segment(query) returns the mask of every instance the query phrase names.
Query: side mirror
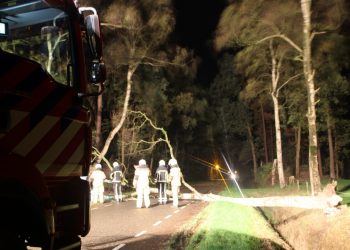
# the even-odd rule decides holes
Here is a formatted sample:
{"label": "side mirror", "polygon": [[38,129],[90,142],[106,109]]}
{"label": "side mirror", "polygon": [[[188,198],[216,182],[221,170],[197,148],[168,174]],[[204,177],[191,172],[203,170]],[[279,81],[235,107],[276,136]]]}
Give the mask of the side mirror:
{"label": "side mirror", "polygon": [[97,15],[96,14],[92,14],[85,17],[85,22],[88,34],[91,35],[97,35],[95,36],[100,37],[100,28],[99,19]]}
{"label": "side mirror", "polygon": [[91,7],[80,7],[79,12],[84,15],[84,22],[86,29],[86,36],[88,45],[90,52],[90,57],[92,60],[88,63],[90,63],[89,72],[89,79],[91,83],[96,84],[102,84],[106,79],[106,68],[102,60],[102,42],[99,19],[97,13],[95,9]]}
{"label": "side mirror", "polygon": [[87,36],[89,43],[91,52],[93,56],[93,57],[97,59],[102,57],[102,43],[99,20],[98,16],[94,14],[85,17],[85,23],[87,31]]}
{"label": "side mirror", "polygon": [[106,79],[106,68],[104,63],[96,60],[95,60],[91,63],[89,75],[90,77],[90,82],[95,84],[99,83],[103,83]]}

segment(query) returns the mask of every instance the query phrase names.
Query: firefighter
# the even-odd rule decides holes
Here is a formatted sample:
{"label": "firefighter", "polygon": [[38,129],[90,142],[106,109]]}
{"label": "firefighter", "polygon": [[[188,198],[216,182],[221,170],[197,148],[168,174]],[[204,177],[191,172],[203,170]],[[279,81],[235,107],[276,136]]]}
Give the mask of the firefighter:
{"label": "firefighter", "polygon": [[137,194],[137,198],[136,207],[141,209],[143,201],[146,208],[150,207],[150,200],[149,196],[150,192],[149,183],[150,170],[147,165],[145,160],[141,159],[138,166],[135,166],[135,173],[133,181],[133,184],[136,189]]}
{"label": "firefighter", "polygon": [[169,181],[171,183],[171,187],[173,199],[173,207],[178,207],[178,196],[181,184],[181,179],[182,175],[181,171],[179,167],[176,159],[172,158],[171,160],[170,158],[168,165],[170,166]]}
{"label": "firefighter", "polygon": [[166,204],[167,200],[167,196],[166,192],[167,186],[168,176],[168,172],[165,161],[164,160],[160,160],[159,163],[159,165],[156,171],[156,180],[158,187],[158,200],[159,204]]}
{"label": "firefighter", "polygon": [[110,175],[110,179],[112,179],[113,186],[115,195],[115,201],[118,203],[122,201],[122,188],[121,186],[122,178],[125,178],[124,177],[119,164],[117,161],[114,161],[113,164],[113,169],[111,174]]}
{"label": "firefighter", "polygon": [[102,166],[99,162],[95,165],[95,169],[90,176],[90,181],[92,181],[92,202],[93,204],[98,202],[100,203],[104,203],[104,180],[106,179],[106,175],[105,174],[102,170]]}

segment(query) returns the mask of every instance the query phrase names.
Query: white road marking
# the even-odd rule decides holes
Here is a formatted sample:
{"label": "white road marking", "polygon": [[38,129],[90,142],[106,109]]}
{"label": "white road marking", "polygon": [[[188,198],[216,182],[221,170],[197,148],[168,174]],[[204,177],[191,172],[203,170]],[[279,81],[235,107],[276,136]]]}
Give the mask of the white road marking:
{"label": "white road marking", "polygon": [[174,210],[174,214],[178,213],[180,210],[176,210],[175,212]]}
{"label": "white road marking", "polygon": [[171,215],[169,215],[164,218],[166,219],[168,219],[173,216]]}
{"label": "white road marking", "polygon": [[108,204],[103,207],[106,207],[113,206],[111,205],[113,204]]}
{"label": "white road marking", "polygon": [[97,210],[99,208],[91,208],[91,210]]}
{"label": "white road marking", "polygon": [[163,222],[161,221],[157,221],[157,222],[153,224],[153,226],[157,226]]}
{"label": "white road marking", "polygon": [[127,244],[121,244],[116,247],[111,250],[116,250],[120,249],[126,245]]}
{"label": "white road marking", "polygon": [[140,236],[146,233],[148,231],[145,230],[139,233],[134,236],[135,238]]}
{"label": "white road marking", "polygon": [[184,206],[179,209],[184,209],[187,205]]}

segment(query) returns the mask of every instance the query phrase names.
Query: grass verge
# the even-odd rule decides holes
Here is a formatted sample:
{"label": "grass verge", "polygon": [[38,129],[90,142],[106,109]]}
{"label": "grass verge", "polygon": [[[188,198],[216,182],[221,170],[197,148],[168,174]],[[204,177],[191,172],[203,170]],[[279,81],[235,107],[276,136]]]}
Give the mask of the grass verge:
{"label": "grass verge", "polygon": [[276,232],[272,229],[268,223],[255,208],[243,206],[225,202],[214,202],[204,209],[202,213],[202,223],[197,229],[196,233],[192,236],[186,249],[190,250],[193,249],[209,250],[216,249],[285,249],[285,245]]}
{"label": "grass verge", "polygon": [[[167,249],[185,249],[190,250],[199,249],[201,250],[226,249],[288,249],[288,247],[256,208],[225,202],[213,202],[208,205],[191,223],[186,225],[184,229],[179,233],[173,236],[169,242]],[[230,195],[234,194],[230,190]]]}
{"label": "grass verge", "polygon": [[[231,249],[296,249],[300,250],[317,249],[348,249],[346,241],[350,231],[350,212],[348,208],[344,209],[341,214],[330,218],[326,217],[321,210],[300,209],[292,208],[265,208],[261,210],[251,207],[225,202],[213,202],[208,205],[197,217],[196,219],[186,226],[182,232],[172,237],[168,249],[184,249],[191,250],[198,249],[202,250]],[[294,186],[290,186],[282,190],[277,187],[272,188],[244,189],[243,192],[247,197],[262,197],[284,195],[308,195],[308,186],[304,183],[299,186],[299,190]],[[342,204],[349,204],[350,200],[350,180],[338,180],[338,189],[339,193],[344,199]],[[220,193],[225,196],[238,196],[233,190]],[[327,179],[321,185],[326,185]],[[288,244],[282,239],[287,239]],[[263,211],[264,215],[259,212]]]}

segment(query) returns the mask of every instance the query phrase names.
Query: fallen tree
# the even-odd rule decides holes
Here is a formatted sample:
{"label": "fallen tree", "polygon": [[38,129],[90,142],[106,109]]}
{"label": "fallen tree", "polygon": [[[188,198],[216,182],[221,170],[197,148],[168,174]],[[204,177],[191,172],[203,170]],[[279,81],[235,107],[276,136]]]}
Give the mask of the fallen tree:
{"label": "fallen tree", "polygon": [[[340,196],[334,193],[328,194],[324,191],[321,195],[317,196],[280,196],[262,197],[240,198],[229,197],[213,194],[203,194],[198,192],[198,191],[183,180],[183,184],[193,193],[183,193],[179,198],[185,199],[202,200],[208,202],[224,201],[247,206],[260,207],[288,207],[310,209],[324,209],[328,213],[334,209],[332,208],[337,208],[342,200]],[[150,188],[150,193],[158,193],[157,188]],[[167,190],[167,195],[171,196],[172,195],[170,190]],[[131,194],[136,196],[136,193]]]}
{"label": "fallen tree", "polygon": [[[333,213],[337,208],[342,200],[342,198],[336,194],[336,190],[337,182],[333,182],[327,185],[321,194],[317,196],[278,196],[254,198],[240,198],[228,197],[212,194],[203,194],[199,192],[185,181],[182,175],[181,181],[184,186],[189,189],[192,193],[181,194],[180,198],[185,199],[195,199],[209,202],[222,201],[234,203],[248,206],[259,207],[289,207],[309,209],[323,209],[327,213]],[[165,142],[169,149],[171,158],[175,158],[174,152],[166,131],[162,127],[157,127],[149,117],[145,113],[138,111],[128,111],[131,113],[139,115],[144,118],[145,122],[148,122],[153,129],[160,131],[163,137],[160,137],[157,141],[152,143],[153,144],[160,142]],[[158,189],[152,187],[149,192],[154,193],[158,193]],[[167,195],[171,196],[172,194],[170,190],[167,190]],[[98,157],[103,159],[103,153]],[[133,193],[132,196],[136,196],[136,193]]]}
{"label": "fallen tree", "polygon": [[216,201],[224,201],[244,205],[258,207],[289,207],[311,209],[326,209],[338,206],[342,199],[339,195],[333,195],[328,197],[324,196],[275,196],[271,197],[249,198],[238,198],[228,197],[212,194],[208,194],[206,195],[202,195],[201,199],[209,202]]}
{"label": "fallen tree", "polygon": [[[182,183],[193,193],[183,193],[181,196],[182,199],[188,199],[201,200],[209,202],[213,202],[220,201],[229,202],[242,205],[256,207],[287,207],[309,209],[321,209],[327,214],[333,214],[337,213],[340,209],[340,204],[343,198],[336,194],[336,188],[337,182],[333,181],[332,183],[327,184],[323,191],[320,195],[316,196],[280,196],[262,197],[240,198],[228,197],[220,195],[212,194],[204,194],[200,193],[194,188],[182,179]],[[151,188],[151,193],[156,193],[159,191],[155,188]],[[168,190],[167,194],[171,197],[171,192]]]}

